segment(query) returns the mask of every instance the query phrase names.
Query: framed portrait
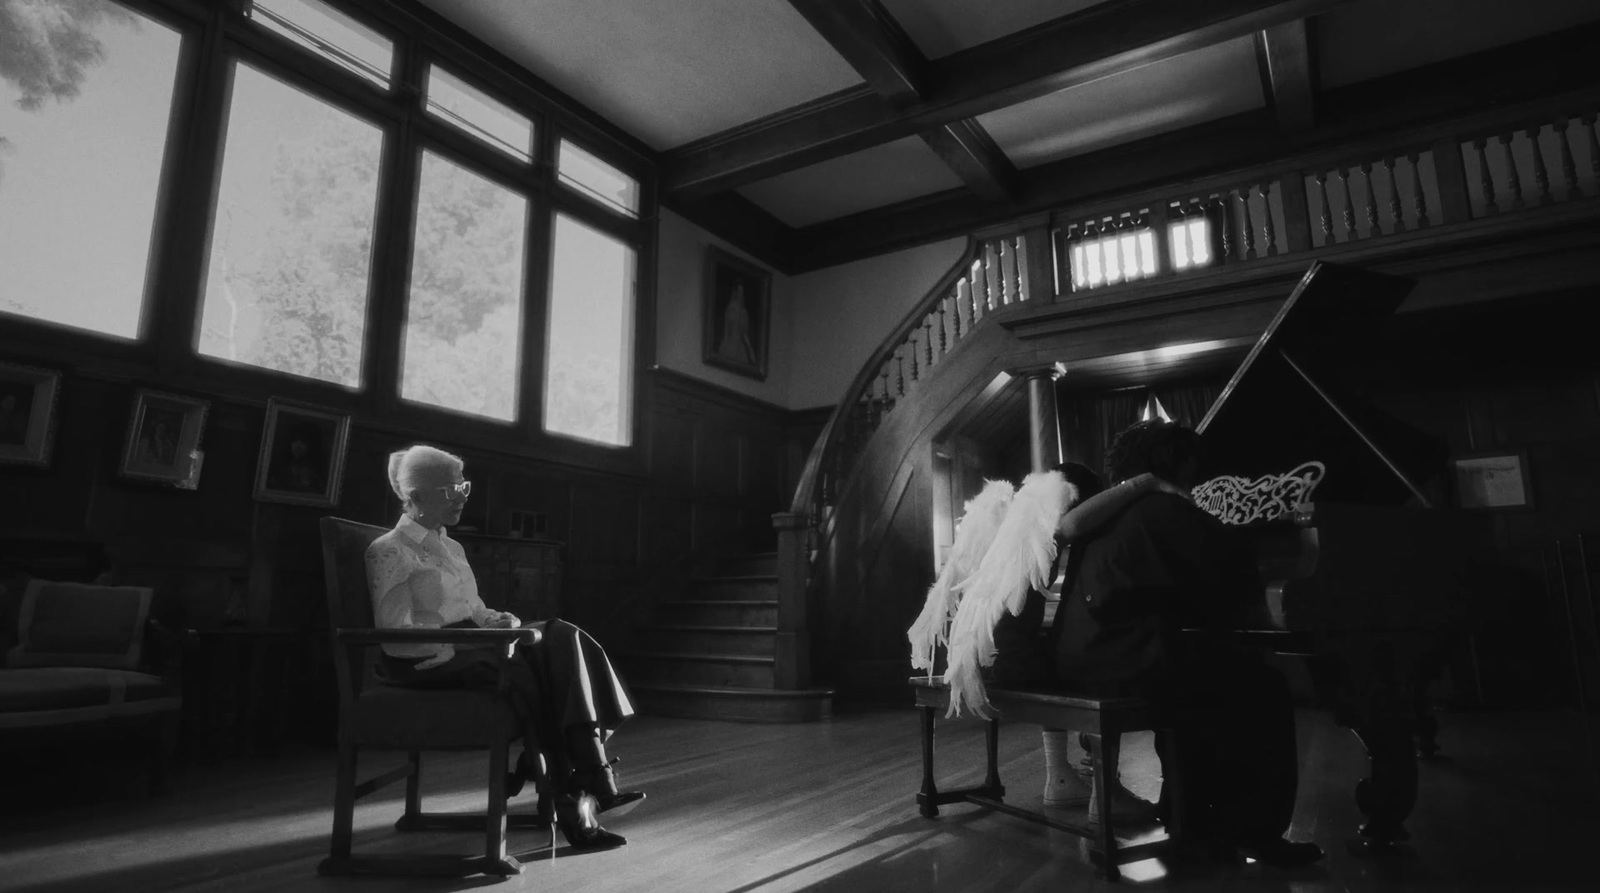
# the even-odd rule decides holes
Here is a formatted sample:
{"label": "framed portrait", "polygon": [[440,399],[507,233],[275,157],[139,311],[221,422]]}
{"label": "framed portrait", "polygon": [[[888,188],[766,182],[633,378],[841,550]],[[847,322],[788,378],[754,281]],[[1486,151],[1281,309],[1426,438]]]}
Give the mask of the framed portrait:
{"label": "framed portrait", "polygon": [[0,463],[48,467],[53,446],[56,422],[56,406],[61,380],[61,372],[0,361]]}
{"label": "framed portrait", "polygon": [[1533,493],[1530,484],[1526,454],[1519,451],[1504,451],[1459,456],[1452,458],[1451,463],[1458,507],[1465,509],[1499,509],[1530,508],[1533,504]]}
{"label": "framed portrait", "polygon": [[268,403],[253,496],[262,501],[328,507],[337,505],[341,489],[351,416],[326,409],[272,398]]}
{"label": "framed portrait", "polygon": [[771,295],[771,273],[758,266],[712,246],[708,248],[703,309],[703,362],[760,380],[767,377]]}
{"label": "framed portrait", "polygon": [[200,448],[209,402],[192,397],[141,389],[136,392],[119,468],[120,476],[130,479],[168,484],[184,489],[197,489],[203,457]]}

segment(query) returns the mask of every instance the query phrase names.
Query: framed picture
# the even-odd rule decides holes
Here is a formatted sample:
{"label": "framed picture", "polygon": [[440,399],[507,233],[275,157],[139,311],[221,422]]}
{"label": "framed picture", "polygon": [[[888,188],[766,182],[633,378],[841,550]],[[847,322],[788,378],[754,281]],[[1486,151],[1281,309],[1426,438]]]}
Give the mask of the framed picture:
{"label": "framed picture", "polygon": [[169,484],[184,489],[195,489],[198,484],[203,457],[200,446],[209,405],[207,401],[190,397],[141,389],[136,392],[118,473],[125,478]]}
{"label": "framed picture", "polygon": [[760,380],[767,377],[770,321],[771,274],[762,268],[715,247],[708,247],[703,313],[703,362]]}
{"label": "framed picture", "polygon": [[283,503],[330,507],[339,501],[351,416],[330,410],[273,398],[268,404],[257,470],[254,495],[257,500]]}
{"label": "framed picture", "polygon": [[1519,451],[1503,452],[1459,456],[1451,459],[1458,506],[1467,509],[1527,508],[1533,505],[1533,495],[1529,479],[1526,455]]}
{"label": "framed picture", "polygon": [[48,466],[53,446],[56,421],[55,409],[61,380],[61,372],[10,363],[0,362],[0,463],[41,466]]}

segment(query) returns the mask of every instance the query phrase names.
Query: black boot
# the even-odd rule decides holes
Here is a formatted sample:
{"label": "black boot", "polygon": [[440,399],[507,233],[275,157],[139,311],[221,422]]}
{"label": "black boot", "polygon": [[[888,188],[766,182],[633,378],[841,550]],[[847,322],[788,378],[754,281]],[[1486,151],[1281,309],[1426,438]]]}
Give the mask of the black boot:
{"label": "black boot", "polygon": [[590,794],[596,799],[598,813],[612,812],[619,816],[627,813],[645,799],[646,795],[641,791],[618,791],[614,770],[611,764],[617,762],[614,758],[610,763],[584,770],[575,770],[572,775],[573,790]]}
{"label": "black boot", "polygon": [[558,795],[555,800],[555,815],[557,823],[568,842],[573,848],[585,850],[614,848],[626,845],[626,838],[606,830],[600,826],[598,819],[598,809],[594,796],[581,793]]}

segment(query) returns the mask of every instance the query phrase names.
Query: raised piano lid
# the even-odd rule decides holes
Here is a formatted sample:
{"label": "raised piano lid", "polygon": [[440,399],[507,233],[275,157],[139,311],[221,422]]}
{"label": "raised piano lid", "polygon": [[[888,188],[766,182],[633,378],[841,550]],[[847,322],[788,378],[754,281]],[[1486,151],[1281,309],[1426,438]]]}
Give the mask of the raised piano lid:
{"label": "raised piano lid", "polygon": [[1370,354],[1376,335],[1414,286],[1413,280],[1331,264],[1313,263],[1197,427],[1207,447],[1207,476],[1228,474],[1249,478],[1285,472],[1306,461],[1322,461],[1328,472],[1313,496],[1318,501],[1382,504],[1426,504],[1421,483],[1444,468],[1445,444],[1372,406],[1343,383],[1343,371]]}

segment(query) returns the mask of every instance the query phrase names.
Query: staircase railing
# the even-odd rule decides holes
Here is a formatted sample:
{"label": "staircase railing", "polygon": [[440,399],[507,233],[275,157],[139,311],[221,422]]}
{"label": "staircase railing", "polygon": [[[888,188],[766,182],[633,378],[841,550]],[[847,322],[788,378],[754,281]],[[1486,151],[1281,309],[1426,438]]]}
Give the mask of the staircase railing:
{"label": "staircase railing", "polygon": [[860,454],[874,432],[950,352],[994,311],[1030,300],[1032,294],[1029,251],[1048,254],[1048,246],[1020,231],[969,241],[959,260],[883,340],[855,377],[820,432],[806,460],[788,511],[773,515],[778,537],[778,616],[777,688],[804,688],[810,683],[808,626],[811,561],[826,535],[833,508]]}

